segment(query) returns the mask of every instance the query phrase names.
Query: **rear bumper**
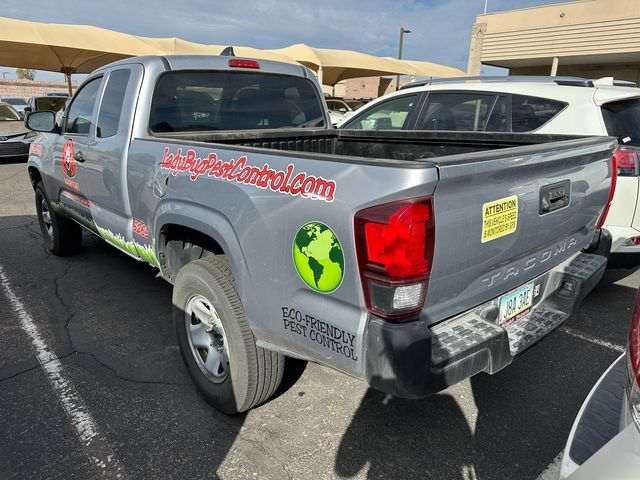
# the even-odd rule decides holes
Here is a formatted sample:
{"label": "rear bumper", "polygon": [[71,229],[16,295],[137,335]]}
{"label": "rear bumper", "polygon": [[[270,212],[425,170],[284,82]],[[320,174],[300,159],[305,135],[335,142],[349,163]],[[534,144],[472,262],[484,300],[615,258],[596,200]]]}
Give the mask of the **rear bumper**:
{"label": "rear bumper", "polygon": [[590,253],[580,253],[535,280],[540,280],[544,290],[543,297],[529,312],[505,328],[482,317],[489,304],[495,305],[498,298],[463,314],[430,327],[422,320],[404,324],[395,324],[376,318],[370,320],[365,336],[366,348],[365,368],[368,382],[374,388],[403,398],[421,398],[442,390],[479,372],[495,373],[510,364],[516,356],[551,332],[568,318],[580,302],[595,286],[603,275],[607,261],[606,256]]}

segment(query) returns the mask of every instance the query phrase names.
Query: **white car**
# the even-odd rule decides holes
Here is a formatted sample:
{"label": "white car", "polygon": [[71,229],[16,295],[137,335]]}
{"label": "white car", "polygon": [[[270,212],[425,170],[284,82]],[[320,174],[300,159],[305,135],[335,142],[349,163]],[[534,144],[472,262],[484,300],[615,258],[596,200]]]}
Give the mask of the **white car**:
{"label": "white car", "polygon": [[23,117],[25,112],[25,107],[28,107],[28,102],[24,98],[20,97],[0,97],[0,102],[5,103],[10,105]]}
{"label": "white car", "polygon": [[626,253],[640,254],[640,185],[639,181],[640,129],[640,89],[630,82],[618,82],[610,78],[592,80],[570,77],[479,77],[413,83],[367,104],[337,125],[337,128],[387,130],[391,129],[496,132],[529,132],[533,134],[608,135],[617,137],[620,144],[616,157],[617,163],[617,185],[604,227],[611,232],[613,239],[611,252],[617,254],[619,259]]}
{"label": "white car", "polygon": [[640,476],[640,293],[637,297],[629,332],[629,342],[626,353],[617,359],[601,377],[586,398],[575,420],[567,441],[560,468],[560,479],[575,480],[637,480]]}

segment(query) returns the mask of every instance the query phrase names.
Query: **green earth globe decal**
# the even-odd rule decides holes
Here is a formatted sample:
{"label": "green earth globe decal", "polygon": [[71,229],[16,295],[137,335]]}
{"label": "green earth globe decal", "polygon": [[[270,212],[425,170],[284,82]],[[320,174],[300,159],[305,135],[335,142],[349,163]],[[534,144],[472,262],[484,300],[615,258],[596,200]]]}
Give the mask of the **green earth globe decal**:
{"label": "green earth globe decal", "polygon": [[335,233],[325,224],[318,222],[310,222],[301,227],[297,233],[293,245],[293,261],[300,278],[310,287],[318,292],[329,293],[338,288],[342,281],[344,270],[344,258],[341,245]]}

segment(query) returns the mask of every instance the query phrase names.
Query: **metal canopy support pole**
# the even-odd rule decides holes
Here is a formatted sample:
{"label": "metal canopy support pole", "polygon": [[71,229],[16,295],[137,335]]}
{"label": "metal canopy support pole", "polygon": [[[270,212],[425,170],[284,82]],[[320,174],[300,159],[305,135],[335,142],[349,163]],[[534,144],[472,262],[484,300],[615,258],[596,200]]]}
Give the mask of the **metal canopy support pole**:
{"label": "metal canopy support pole", "polygon": [[322,89],[323,83],[323,69],[321,65],[318,70],[317,75],[318,81]]}
{"label": "metal canopy support pole", "polygon": [[558,57],[554,57],[552,63],[551,71],[550,75],[553,77],[557,76],[557,72],[559,63],[559,59]]}
{"label": "metal canopy support pole", "polygon": [[72,86],[71,75],[75,72],[75,68],[63,67],[61,67],[61,71],[65,76],[67,83],[69,96],[71,97],[73,92],[72,91]]}
{"label": "metal canopy support pole", "polygon": [[[403,27],[401,27],[400,30],[399,45],[398,58],[400,61],[402,57],[403,45],[403,37],[405,33],[411,33],[411,30]],[[400,75],[396,75],[396,82],[395,91],[399,90]]]}

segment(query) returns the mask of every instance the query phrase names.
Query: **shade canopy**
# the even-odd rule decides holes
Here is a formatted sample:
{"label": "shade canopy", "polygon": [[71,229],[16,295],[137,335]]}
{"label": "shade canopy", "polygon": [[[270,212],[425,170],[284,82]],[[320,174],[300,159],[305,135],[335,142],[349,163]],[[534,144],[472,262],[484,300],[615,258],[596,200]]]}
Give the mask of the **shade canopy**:
{"label": "shade canopy", "polygon": [[380,57],[350,50],[343,50],[316,48],[303,44],[296,44],[289,47],[270,51],[288,56],[314,70],[323,84],[331,86],[345,79],[396,74],[403,75],[413,75],[416,69],[402,61],[386,57]]}
{"label": "shade canopy", "polygon": [[27,68],[68,73],[88,73],[103,65],[120,59],[138,55],[161,54],[158,49],[135,36],[91,26],[42,23],[5,18],[0,17],[0,65],[19,68]]}
{"label": "shade canopy", "polygon": [[442,78],[457,77],[466,76],[467,74],[465,71],[452,67],[425,61],[420,61],[404,60],[403,62],[409,65],[409,66],[413,71],[412,75],[417,76],[424,76]]}

